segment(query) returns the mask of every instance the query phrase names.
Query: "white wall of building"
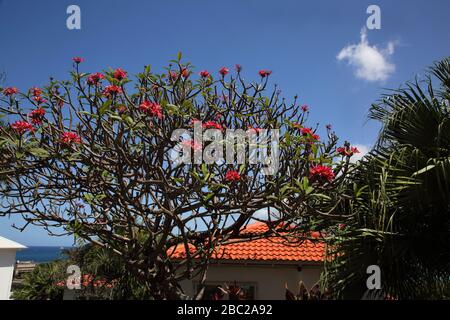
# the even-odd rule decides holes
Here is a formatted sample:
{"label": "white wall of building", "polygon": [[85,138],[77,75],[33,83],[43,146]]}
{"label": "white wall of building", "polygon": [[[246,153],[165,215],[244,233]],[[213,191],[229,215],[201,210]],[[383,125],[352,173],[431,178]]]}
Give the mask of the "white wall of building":
{"label": "white wall of building", "polygon": [[[299,265],[295,265],[247,264],[247,265],[235,263],[227,264],[211,265],[208,270],[207,277],[207,282],[220,283],[226,283],[232,285],[236,282],[254,283],[256,286],[256,300],[285,300],[285,284],[287,283],[289,288],[292,292],[297,293],[299,281],[303,281],[308,288],[312,286],[319,280],[322,269],[322,264],[310,265],[304,265],[299,269]],[[198,279],[192,280],[183,280],[180,284],[187,295],[193,297]]]}
{"label": "white wall of building", "polygon": [[5,238],[0,236],[0,300],[9,300],[10,298],[11,288],[13,276],[14,269],[16,260],[16,251],[18,250],[25,249],[26,247],[18,243]]}
{"label": "white wall of building", "polygon": [[16,254],[16,249],[0,249],[0,300],[8,300],[10,297],[11,288]]}

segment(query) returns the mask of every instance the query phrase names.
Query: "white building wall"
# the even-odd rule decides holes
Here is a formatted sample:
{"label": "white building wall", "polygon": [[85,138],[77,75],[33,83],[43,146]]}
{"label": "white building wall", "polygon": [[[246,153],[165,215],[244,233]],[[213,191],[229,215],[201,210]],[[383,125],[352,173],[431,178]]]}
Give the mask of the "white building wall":
{"label": "white building wall", "polygon": [[0,249],[0,300],[9,300],[10,296],[15,262],[16,253],[16,249]]}
{"label": "white building wall", "polygon": [[[211,265],[208,270],[207,277],[207,282],[222,283],[226,283],[231,286],[235,281],[239,282],[254,283],[256,286],[256,294],[255,296],[257,300],[285,300],[285,284],[287,283],[289,288],[292,292],[297,293],[299,280],[302,280],[309,289],[319,280],[322,269],[322,265],[315,265],[301,266],[300,272],[297,265],[257,265],[257,266],[249,264],[247,266],[240,264],[223,264],[219,265]],[[180,284],[187,295],[193,297],[196,284],[198,279],[192,280],[183,280]]]}

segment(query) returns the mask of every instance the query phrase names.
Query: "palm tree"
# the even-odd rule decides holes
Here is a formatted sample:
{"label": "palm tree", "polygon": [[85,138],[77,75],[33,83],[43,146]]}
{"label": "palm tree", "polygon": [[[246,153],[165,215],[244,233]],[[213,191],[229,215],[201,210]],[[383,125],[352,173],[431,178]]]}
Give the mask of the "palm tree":
{"label": "palm tree", "polygon": [[431,67],[424,80],[407,83],[403,88],[392,91],[371,107],[369,117],[380,122],[382,126],[377,143],[368,156],[360,162],[349,179],[355,198],[343,209],[355,215],[333,241],[330,252],[334,259],[327,267],[326,279],[339,297],[360,298],[366,290],[367,266],[376,264],[380,267],[383,292],[391,297],[402,299],[429,298],[450,298],[450,118],[450,57]]}

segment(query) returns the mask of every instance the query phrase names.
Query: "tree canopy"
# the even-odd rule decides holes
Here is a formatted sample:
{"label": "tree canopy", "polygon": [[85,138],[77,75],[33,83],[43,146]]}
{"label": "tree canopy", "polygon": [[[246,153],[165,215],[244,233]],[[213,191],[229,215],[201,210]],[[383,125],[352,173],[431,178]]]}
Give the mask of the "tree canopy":
{"label": "tree canopy", "polygon": [[[348,143],[338,147],[338,139],[330,127],[321,129],[326,137],[319,137],[319,125],[307,126],[309,107],[300,105],[298,96],[287,102],[276,85],[269,89],[270,70],[260,70],[257,81],[247,82],[239,65],[233,73],[226,67],[220,68],[217,79],[206,69],[195,75],[191,63],[181,63],[181,54],[160,74],[153,73],[149,65],[133,79],[121,68],[89,73],[82,70],[83,58],[73,58],[74,69],[68,81],[51,79],[48,85],[22,92],[14,87],[1,88],[0,111],[10,122],[0,128],[2,195],[2,215],[21,214],[26,222],[20,230],[31,224],[43,227],[53,235],[72,234],[78,238],[109,249],[121,256],[133,274],[148,286],[153,298],[178,298],[182,293],[177,282],[204,272],[215,246],[233,237],[246,237],[238,232],[261,210],[272,211],[266,220],[270,228],[267,234],[280,233],[289,226],[290,234],[298,232],[300,242],[305,236],[305,231],[322,229],[345,218],[337,209],[337,204],[346,199],[341,187],[349,168],[349,158],[357,150]],[[173,261],[170,251],[181,246],[186,250],[186,259]],[[230,130],[241,133],[241,140],[228,136]],[[229,149],[237,153],[229,155]]]}

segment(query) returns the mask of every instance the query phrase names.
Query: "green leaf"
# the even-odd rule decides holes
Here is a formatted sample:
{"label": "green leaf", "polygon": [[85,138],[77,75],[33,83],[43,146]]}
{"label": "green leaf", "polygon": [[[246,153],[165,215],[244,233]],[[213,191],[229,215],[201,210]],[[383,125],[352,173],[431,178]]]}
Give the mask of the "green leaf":
{"label": "green leaf", "polygon": [[132,127],[136,124],[135,123],[132,117],[127,115],[127,116],[124,117],[124,119],[129,126]]}
{"label": "green leaf", "polygon": [[15,155],[17,159],[21,159],[24,155],[25,154],[21,151],[16,151]]}
{"label": "green leaf", "polygon": [[85,194],[84,197],[87,202],[91,204],[94,198],[95,197],[91,194]]}
{"label": "green leaf", "polygon": [[281,188],[280,192],[283,196],[285,194],[287,190],[291,188],[292,187],[288,184],[286,185],[285,186]]}
{"label": "green leaf", "polygon": [[109,116],[111,117],[109,118],[120,121],[122,122],[123,120],[123,118],[119,116],[113,114]]}
{"label": "green leaf", "polygon": [[211,199],[214,195],[214,193],[209,193],[205,196],[203,196],[203,201],[205,202]]}
{"label": "green leaf", "polygon": [[106,113],[109,109],[112,103],[112,100],[107,100],[107,102],[106,100],[100,108],[99,111],[100,116],[101,116]]}
{"label": "green leaf", "polygon": [[315,193],[317,194],[312,194],[311,196],[321,199],[326,200],[330,200],[332,199],[328,196],[324,194],[319,194]]}
{"label": "green leaf", "polygon": [[413,173],[412,176],[413,177],[417,176],[435,168],[435,165],[427,165],[427,166]]}
{"label": "green leaf", "polygon": [[29,152],[33,155],[37,157],[44,158],[48,157],[49,156],[49,152],[46,150],[45,149],[36,147],[37,148],[33,148],[29,149]]}

